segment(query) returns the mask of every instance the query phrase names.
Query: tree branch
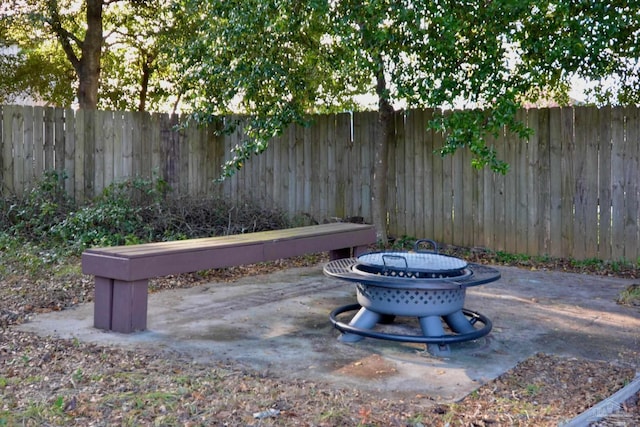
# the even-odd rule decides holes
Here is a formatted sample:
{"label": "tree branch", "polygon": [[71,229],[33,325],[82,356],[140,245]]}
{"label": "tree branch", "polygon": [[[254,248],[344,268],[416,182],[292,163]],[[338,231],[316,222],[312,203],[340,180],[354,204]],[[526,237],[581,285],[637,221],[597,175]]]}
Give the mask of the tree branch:
{"label": "tree branch", "polygon": [[47,0],[47,6],[50,17],[47,21],[60,42],[65,53],[72,66],[77,70],[80,64],[80,60],[74,51],[71,42],[72,41],[81,47],[83,42],[73,34],[63,28],[59,12],[58,4],[57,0]]}

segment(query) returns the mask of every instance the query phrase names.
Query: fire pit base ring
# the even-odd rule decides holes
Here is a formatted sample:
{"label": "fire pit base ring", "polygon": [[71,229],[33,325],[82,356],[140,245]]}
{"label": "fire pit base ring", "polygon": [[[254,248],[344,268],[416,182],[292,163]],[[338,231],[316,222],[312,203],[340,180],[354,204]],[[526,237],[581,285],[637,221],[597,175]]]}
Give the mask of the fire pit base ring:
{"label": "fire pit base ring", "polygon": [[[478,339],[488,334],[492,328],[492,323],[487,317],[481,314],[467,309],[463,309],[443,317],[454,333],[448,334],[444,333],[440,316],[429,316],[418,318],[424,335],[409,335],[385,333],[371,329],[378,323],[390,323],[392,316],[377,313],[367,309],[358,304],[349,304],[333,310],[330,314],[330,321],[342,334],[340,338],[342,342],[356,342],[366,337],[401,342],[421,343],[426,344],[429,352],[435,355],[448,355],[450,352],[448,344],[456,343]],[[349,324],[340,321],[336,318],[341,314],[357,310],[358,312]],[[482,328],[476,329],[474,325],[480,321]]]}

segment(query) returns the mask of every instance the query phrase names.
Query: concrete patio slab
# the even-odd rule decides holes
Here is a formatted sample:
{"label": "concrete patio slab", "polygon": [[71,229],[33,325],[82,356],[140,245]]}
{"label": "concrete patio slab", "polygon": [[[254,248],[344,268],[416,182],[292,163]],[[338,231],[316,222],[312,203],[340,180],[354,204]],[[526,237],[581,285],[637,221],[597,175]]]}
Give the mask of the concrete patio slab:
{"label": "concrete patio slab", "polygon": [[[334,308],[355,302],[355,285],[323,276],[321,265],[311,268],[296,268],[261,276],[247,277],[233,283],[211,283],[188,289],[164,291],[149,295],[148,331],[125,335],[93,329],[93,304],[84,304],[68,310],[37,315],[29,322],[19,326],[21,330],[112,346],[159,349],[189,357],[197,361],[226,361],[275,376],[310,379],[397,397],[421,395],[442,403],[457,401],[484,383],[509,370],[519,362],[538,352],[628,364],[640,371],[640,313],[637,307],[620,306],[615,303],[616,296],[633,281],[623,279],[546,271],[531,271],[509,267],[498,267],[503,277],[499,281],[467,290],[465,307],[489,317],[494,328],[489,335],[476,341],[451,345],[451,354],[445,357],[433,357],[422,344],[408,344],[367,338],[360,342],[348,344],[337,341],[338,333],[329,322],[328,315]],[[418,323],[413,319],[398,319],[391,327],[397,333],[418,332]]]}

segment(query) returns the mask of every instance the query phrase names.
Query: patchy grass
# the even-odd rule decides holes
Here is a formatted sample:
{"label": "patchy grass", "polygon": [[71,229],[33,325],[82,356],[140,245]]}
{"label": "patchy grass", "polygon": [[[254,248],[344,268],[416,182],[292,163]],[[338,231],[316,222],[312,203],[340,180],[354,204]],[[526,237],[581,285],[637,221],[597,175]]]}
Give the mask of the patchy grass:
{"label": "patchy grass", "polygon": [[622,291],[617,299],[617,303],[624,305],[636,306],[640,306],[640,284],[632,284]]}

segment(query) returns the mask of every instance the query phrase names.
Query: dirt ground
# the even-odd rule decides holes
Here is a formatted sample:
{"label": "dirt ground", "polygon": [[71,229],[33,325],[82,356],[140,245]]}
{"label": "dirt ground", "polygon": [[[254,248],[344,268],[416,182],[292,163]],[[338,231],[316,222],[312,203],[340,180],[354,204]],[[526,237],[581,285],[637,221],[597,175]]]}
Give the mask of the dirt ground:
{"label": "dirt ground", "polygon": [[[566,357],[541,353],[534,355],[499,377],[486,383],[460,401],[452,404],[440,404],[427,395],[415,394],[399,400],[347,388],[338,388],[320,381],[285,379],[266,371],[254,371],[225,360],[203,363],[153,350],[128,350],[85,343],[78,340],[43,337],[18,331],[15,326],[26,321],[31,314],[45,311],[60,310],[91,300],[93,284],[89,278],[76,273],[61,277],[23,277],[18,275],[4,279],[0,291],[0,425],[269,425],[308,425],[327,426],[350,425],[395,426],[481,426],[514,425],[551,426],[569,420],[601,402],[632,381],[637,374],[634,366],[586,357]],[[157,279],[153,284],[154,291],[196,286],[211,280],[233,280],[251,274],[260,274],[294,266],[315,265],[324,259],[307,257],[298,259],[190,275]],[[617,407],[614,415],[592,422],[594,426],[640,426],[639,395],[635,394]],[[384,374],[373,358],[368,364],[353,367],[371,375]],[[520,268],[552,268],[567,271],[567,265],[540,266],[524,265]],[[635,272],[627,270],[625,277],[634,277]]]}

